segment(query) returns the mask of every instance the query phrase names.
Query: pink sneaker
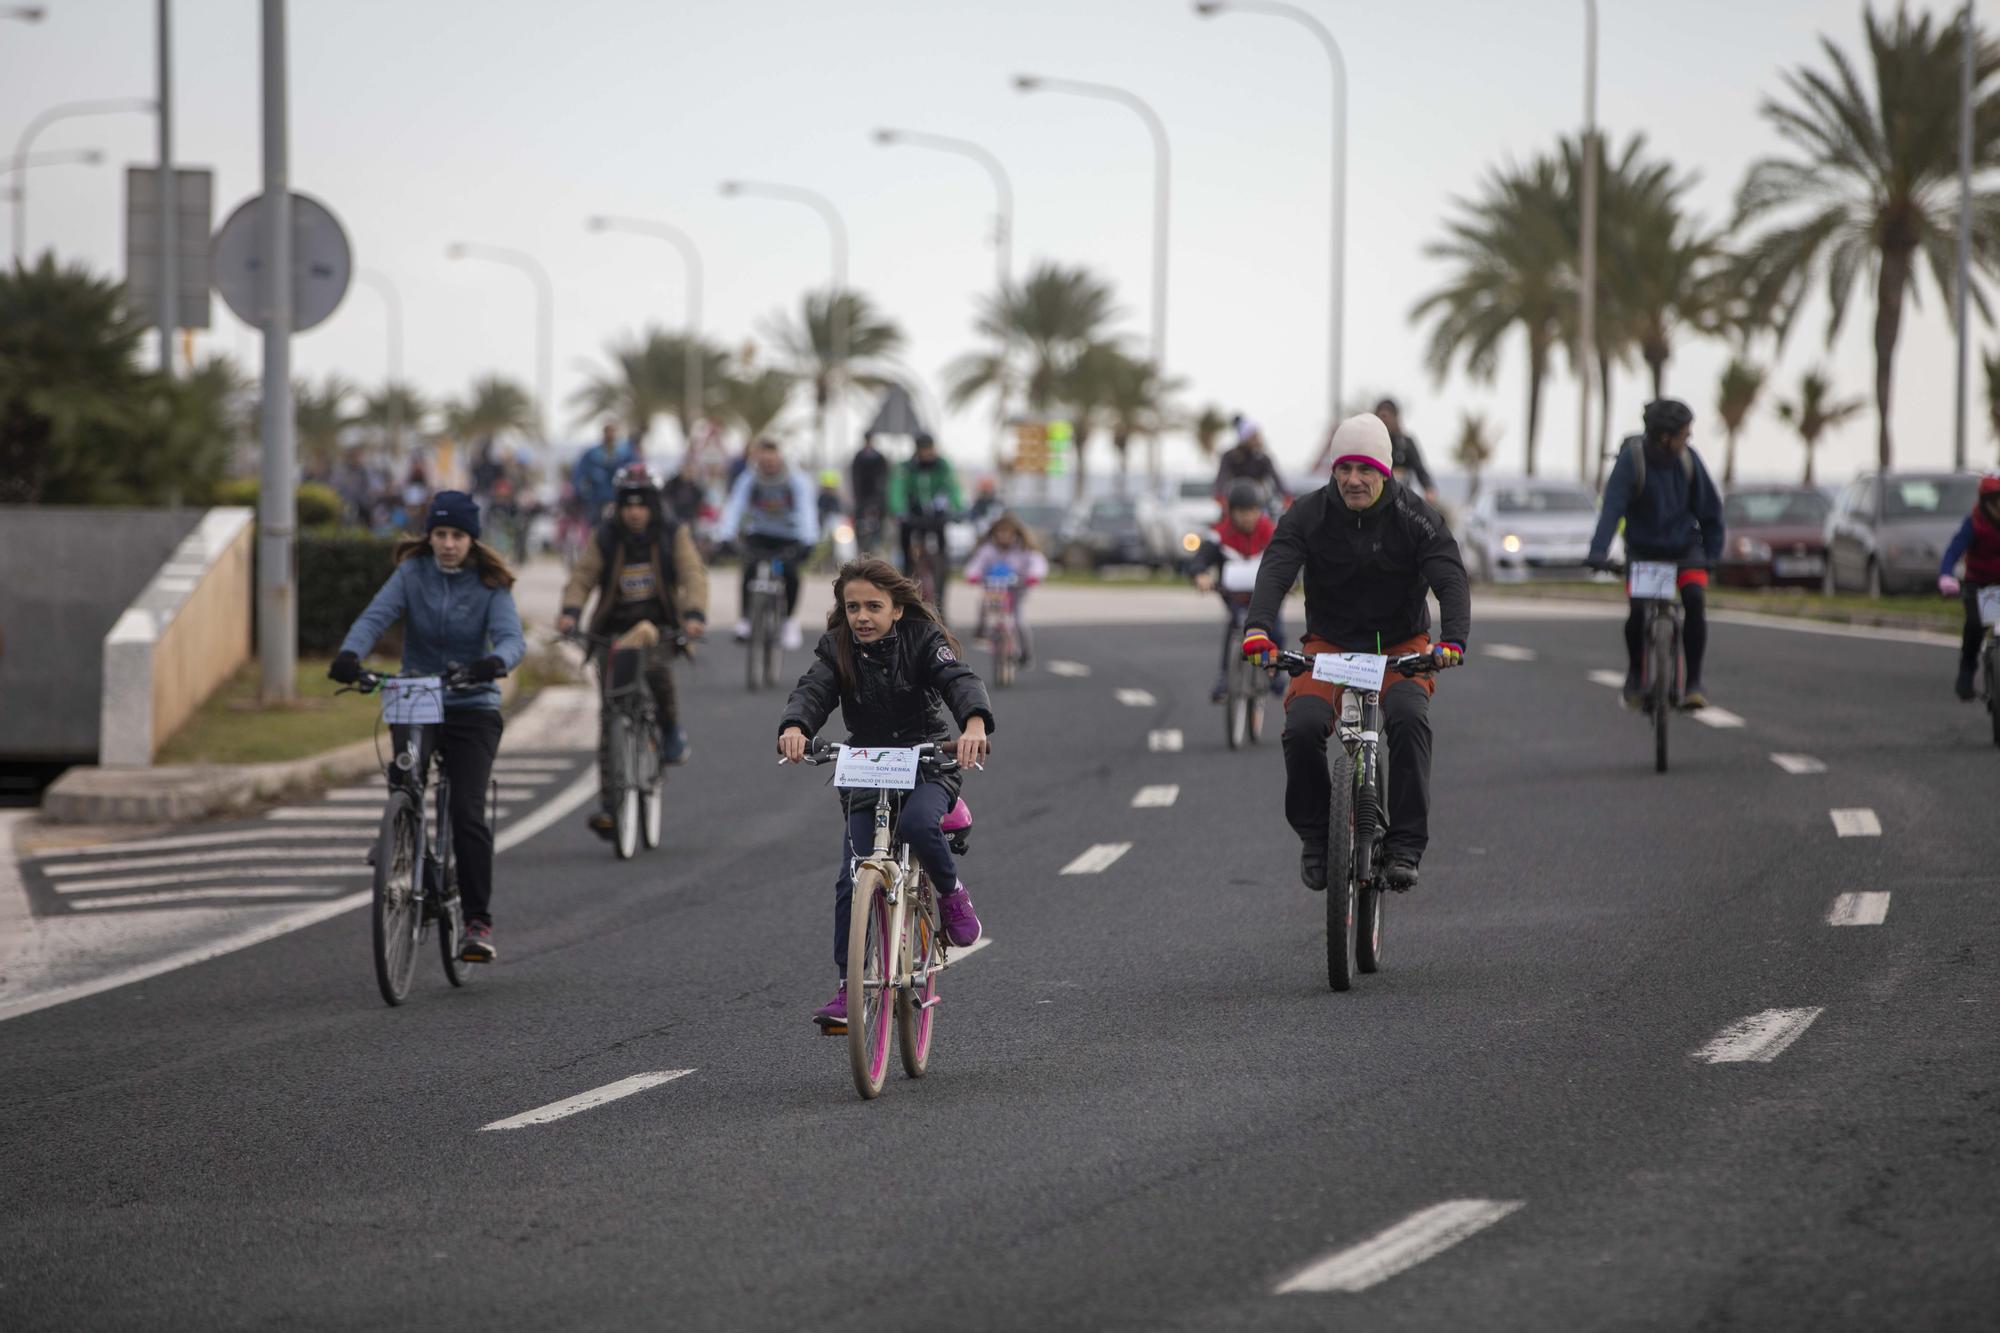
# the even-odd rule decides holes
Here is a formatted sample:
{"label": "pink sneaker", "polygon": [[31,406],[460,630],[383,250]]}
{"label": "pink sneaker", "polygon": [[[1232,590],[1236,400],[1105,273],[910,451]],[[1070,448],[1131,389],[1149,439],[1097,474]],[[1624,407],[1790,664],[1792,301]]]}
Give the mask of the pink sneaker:
{"label": "pink sneaker", "polygon": [[961,879],[952,892],[940,896],[938,903],[944,936],[951,947],[968,948],[981,938],[982,927],[968,892]]}
{"label": "pink sneaker", "polygon": [[830,1032],[843,1031],[847,1024],[847,1009],[845,983],[843,981],[830,1001],[816,1010],[813,1016],[814,1023],[824,1030]]}

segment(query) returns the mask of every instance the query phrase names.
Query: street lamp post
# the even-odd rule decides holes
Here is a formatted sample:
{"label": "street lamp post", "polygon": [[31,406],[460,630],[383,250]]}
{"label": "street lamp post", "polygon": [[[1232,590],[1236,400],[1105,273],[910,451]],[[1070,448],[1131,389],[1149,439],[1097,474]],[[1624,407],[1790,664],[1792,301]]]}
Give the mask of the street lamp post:
{"label": "street lamp post", "polygon": [[1131,92],[1110,85],[1060,78],[1020,75],[1012,80],[1017,92],[1054,92],[1115,102],[1137,112],[1153,138],[1156,160],[1153,253],[1153,282],[1151,356],[1156,368],[1164,375],[1165,361],[1167,290],[1167,258],[1170,188],[1170,151],[1164,124],[1150,105]]}
{"label": "street lamp post", "polygon": [[1332,121],[1330,302],[1328,358],[1328,395],[1330,423],[1339,423],[1343,380],[1344,283],[1347,78],[1343,55],[1331,31],[1314,15],[1293,5],[1269,0],[1203,0],[1193,6],[1197,14],[1205,18],[1231,12],[1267,14],[1291,19],[1312,31],[1327,52],[1332,74]]}
{"label": "street lamp post", "polygon": [[553,374],[553,286],[546,268],[530,254],[516,249],[479,243],[457,242],[446,248],[449,259],[475,258],[505,265],[526,273],[534,285],[537,299],[537,417],[547,479],[552,485],[558,481],[559,471],[549,425]]}
{"label": "street lamp post", "polygon": [[356,268],[355,277],[378,292],[384,302],[386,321],[385,339],[388,382],[385,389],[392,449],[399,461],[403,452],[403,311],[399,293],[392,280],[379,271],[367,268]]}
{"label": "street lamp post", "polygon": [[963,139],[903,129],[884,128],[874,131],[874,141],[883,146],[906,145],[931,149],[971,159],[981,165],[989,174],[995,187],[997,199],[995,241],[997,256],[997,290],[1004,293],[1011,282],[1011,266],[1014,202],[1011,180],[998,158],[980,145]]}
{"label": "street lamp post", "polygon": [[[31,120],[17,139],[12,160],[12,170],[18,174],[23,168],[35,138],[50,125],[63,119],[94,115],[154,111],[158,108],[152,99],[100,99],[66,103],[44,110]],[[16,180],[13,201],[13,255],[18,262],[24,260],[26,245],[26,178]]]}
{"label": "street lamp post", "polygon": [[845,387],[849,342],[847,286],[847,233],[843,217],[833,203],[818,192],[800,187],[760,181],[727,180],[720,184],[721,193],[727,197],[762,197],[802,204],[815,210],[828,225],[832,246],[833,294],[829,309],[831,349],[835,367],[828,389],[833,401],[831,419],[822,416],[819,467],[824,467],[832,456],[829,434],[845,440]]}
{"label": "street lamp post", "polygon": [[1595,357],[1596,276],[1598,213],[1598,158],[1595,117],[1597,82],[1598,16],[1596,0],[1584,0],[1586,17],[1585,84],[1585,111],[1582,150],[1579,340],[1579,480],[1590,480],[1590,423]]}
{"label": "street lamp post", "polygon": [[1971,278],[1973,91],[1976,36],[1971,0],[1966,0],[1961,19],[1962,57],[1961,61],[1958,171],[1960,196],[1956,264],[1955,314],[1957,339],[1956,402],[1953,466],[1958,471],[1966,467],[1970,385],[1968,302]]}
{"label": "street lamp post", "polygon": [[101,165],[105,156],[102,150],[90,148],[71,150],[54,150],[31,154],[23,160],[0,161],[0,175],[47,166],[67,164]]}
{"label": "street lamp post", "polygon": [[261,698],[268,703],[288,701],[295,696],[298,616],[296,569],[296,426],[291,380],[291,339],[293,331],[293,212],[289,181],[288,78],[285,0],[261,0],[261,119],[262,195],[258,210],[259,239],[264,277],[260,284],[262,299],[261,481],[258,506],[257,629]]}
{"label": "street lamp post", "polygon": [[39,23],[46,15],[45,7],[39,6],[8,5],[10,6],[0,6],[0,19],[11,19],[31,23]]}
{"label": "street lamp post", "polygon": [[177,305],[179,197],[178,182],[174,166],[171,67],[171,25],[170,0],[156,0],[158,175],[156,237],[159,253],[156,300],[160,373],[170,379],[174,377],[173,337],[179,322]]}
{"label": "street lamp post", "polygon": [[616,232],[649,236],[669,241],[679,253],[685,269],[686,309],[684,388],[689,403],[686,448],[691,451],[694,445],[694,429],[705,417],[704,353],[701,343],[703,287],[703,268],[698,247],[685,231],[669,223],[599,214],[586,220],[586,228],[593,233]]}

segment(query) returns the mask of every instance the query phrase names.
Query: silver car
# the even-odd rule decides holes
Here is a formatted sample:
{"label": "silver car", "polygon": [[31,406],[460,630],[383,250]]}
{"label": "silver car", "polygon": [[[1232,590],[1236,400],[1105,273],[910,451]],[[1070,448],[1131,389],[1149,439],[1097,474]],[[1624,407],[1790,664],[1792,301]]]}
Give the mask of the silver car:
{"label": "silver car", "polygon": [[1569,481],[1502,480],[1485,485],[1468,509],[1464,523],[1463,552],[1471,577],[1496,582],[1522,582],[1534,579],[1577,579],[1589,577],[1585,562],[1598,517],[1597,497],[1589,487]]}
{"label": "silver car", "polygon": [[1871,596],[1929,590],[1935,586],[1940,560],[1954,532],[1976,503],[1977,475],[1940,473],[1862,473],[1842,491],[1827,522],[1827,567],[1824,582],[1825,591],[1866,590]]}

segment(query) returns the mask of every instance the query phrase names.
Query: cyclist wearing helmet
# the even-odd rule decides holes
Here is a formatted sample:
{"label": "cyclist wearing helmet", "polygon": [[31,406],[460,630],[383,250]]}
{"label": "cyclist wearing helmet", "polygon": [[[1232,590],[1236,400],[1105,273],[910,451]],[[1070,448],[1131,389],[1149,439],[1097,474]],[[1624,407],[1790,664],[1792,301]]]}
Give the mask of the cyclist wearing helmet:
{"label": "cyclist wearing helmet", "polygon": [[[1593,568],[1607,567],[1609,546],[1622,518],[1627,560],[1672,562],[1680,566],[1677,581],[1685,611],[1684,647],[1687,679],[1682,694],[1683,706],[1692,710],[1707,706],[1702,674],[1707,638],[1705,599],[1709,568],[1721,557],[1724,540],[1722,500],[1704,465],[1688,444],[1694,413],[1680,400],[1658,399],[1644,407],[1644,434],[1626,438],[1606,485],[1598,523],[1586,562]],[[1641,658],[1644,648],[1644,606],[1634,600],[1624,630],[1629,665],[1622,696],[1628,709],[1641,703]]]}
{"label": "cyclist wearing helmet", "polygon": [[[1941,560],[1938,583],[1940,592],[1947,596],[1964,595],[1965,613],[1960,661],[1955,686],[1958,699],[1969,701],[1975,697],[1974,677],[1986,630],[1979,613],[1978,594],[1982,586],[2000,584],[2000,475],[1986,475],[1980,480],[1974,509],[1954,535]],[[1963,581],[1954,572],[1962,556],[1964,563]]]}
{"label": "cyclist wearing helmet", "polygon": [[[705,631],[709,574],[687,525],[666,512],[659,483],[644,464],[628,464],[614,478],[616,512],[598,525],[571,572],[557,626],[564,634],[576,628],[593,593],[597,600],[587,628],[593,636],[616,637],[647,621],[659,627],[665,639],[678,631],[695,640]],[[662,759],[669,764],[684,763],[689,753],[685,729],[680,725],[667,652],[650,653],[645,678],[657,706],[662,733]],[[590,818],[592,829],[609,838],[615,825],[607,807]],[[607,788],[609,753],[601,733],[599,751],[601,792]],[[590,649],[603,668],[599,644]],[[600,670],[601,680],[608,683],[610,673]]]}
{"label": "cyclist wearing helmet", "polygon": [[[1230,619],[1224,630],[1233,629],[1235,609],[1231,590],[1220,588],[1218,572],[1226,566],[1240,561],[1254,566],[1270,543],[1277,526],[1265,511],[1265,491],[1255,482],[1240,478],[1228,488],[1224,516],[1216,523],[1191,560],[1189,570],[1196,585],[1202,592],[1219,591]],[[1221,666],[1211,690],[1211,703],[1222,703],[1227,696],[1227,672],[1236,655],[1237,639],[1225,632]],[[1282,611],[1277,613],[1272,635],[1282,643],[1284,636]],[[1273,694],[1282,692],[1282,681],[1273,677]]]}

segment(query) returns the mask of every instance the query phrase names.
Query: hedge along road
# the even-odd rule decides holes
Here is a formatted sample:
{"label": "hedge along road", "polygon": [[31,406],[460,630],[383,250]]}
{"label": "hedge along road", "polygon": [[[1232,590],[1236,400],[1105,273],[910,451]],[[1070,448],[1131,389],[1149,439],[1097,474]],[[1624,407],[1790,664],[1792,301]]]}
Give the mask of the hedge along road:
{"label": "hedge along road", "polygon": [[[777,700],[742,695],[725,651],[694,683],[696,764],[675,777],[667,848],[623,869],[570,817],[507,854],[497,902],[504,962],[455,994],[436,977],[401,1011],[375,1000],[358,916],[6,1024],[11,1205],[0,1225],[8,1328],[311,1320],[343,1327],[402,1321],[418,1302],[437,1326],[642,1323],[669,1308],[688,1326],[862,1328],[920,1318],[948,1327],[1322,1328],[1332,1319],[1382,1327],[1969,1325],[1990,1306],[1992,1028],[2000,981],[1981,927],[1999,835],[1988,816],[1992,755],[1972,714],[1949,700],[1949,655],[1933,647],[1735,627],[1717,634],[1710,683],[1742,728],[1683,727],[1672,774],[1652,775],[1643,730],[1586,671],[1617,666],[1615,625],[1582,620],[1482,623],[1480,640],[1520,649],[1445,677],[1437,701],[1436,842],[1417,893],[1392,901],[1387,969],[1342,997],[1324,988],[1320,903],[1297,888],[1274,751],[1228,754],[1206,697],[1214,627],[1042,628],[1041,652],[1091,674],[1033,673],[1000,701],[994,763],[967,784],[977,821],[965,869],[994,941],[948,976],[932,1078],[856,1102],[840,1044],[812,1037],[804,1017],[830,986],[827,893],[839,832],[821,776],[772,764]],[[1737,1061],[1699,1055],[1761,1015],[1809,1011]],[[1880,926],[1829,927],[1835,893],[1892,889]],[[1830,810],[1873,809],[1883,836],[1839,838]],[[1130,844],[1095,873],[1058,873],[1094,845]],[[1771,753],[1815,757],[1820,771],[1786,772]],[[1132,805],[1141,788],[1168,786],[1173,803]],[[1183,748],[1148,750],[1148,733],[1172,729]],[[1152,706],[1119,706],[1114,689],[1145,690]]]}

